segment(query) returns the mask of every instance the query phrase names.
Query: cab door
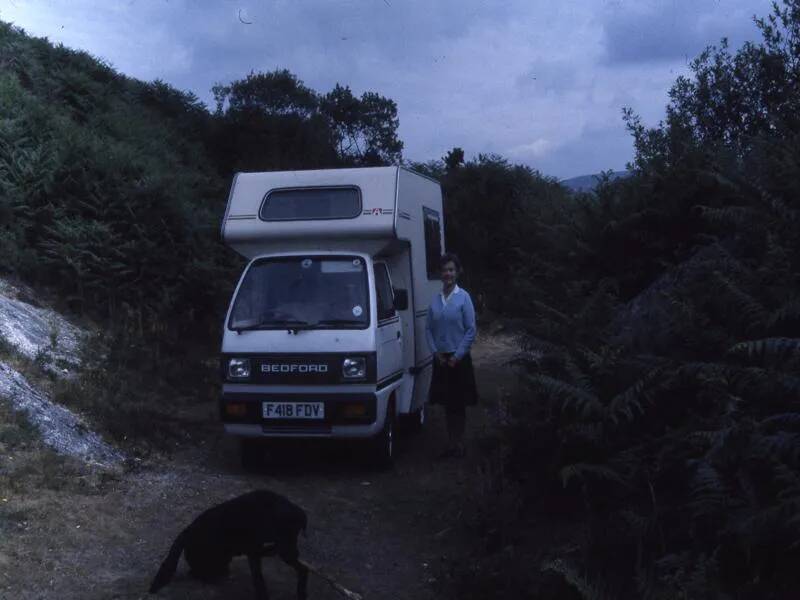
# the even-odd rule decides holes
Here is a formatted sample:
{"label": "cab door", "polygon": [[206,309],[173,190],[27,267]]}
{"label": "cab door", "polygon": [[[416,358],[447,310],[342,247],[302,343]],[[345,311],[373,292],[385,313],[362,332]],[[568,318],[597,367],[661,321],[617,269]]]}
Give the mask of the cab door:
{"label": "cab door", "polygon": [[377,312],[377,370],[378,388],[381,388],[401,379],[403,374],[403,355],[402,324],[398,313],[395,308],[392,286],[387,266],[384,262],[375,262],[374,269],[376,290]]}

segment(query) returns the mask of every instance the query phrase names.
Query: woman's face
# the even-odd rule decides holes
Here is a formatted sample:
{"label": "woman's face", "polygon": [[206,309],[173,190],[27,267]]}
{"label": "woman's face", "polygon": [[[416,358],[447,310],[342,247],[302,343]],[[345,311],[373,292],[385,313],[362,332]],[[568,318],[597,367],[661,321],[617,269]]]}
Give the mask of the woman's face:
{"label": "woman's face", "polygon": [[451,261],[444,264],[441,268],[441,279],[444,285],[449,287],[455,284],[457,279],[457,269],[455,263]]}

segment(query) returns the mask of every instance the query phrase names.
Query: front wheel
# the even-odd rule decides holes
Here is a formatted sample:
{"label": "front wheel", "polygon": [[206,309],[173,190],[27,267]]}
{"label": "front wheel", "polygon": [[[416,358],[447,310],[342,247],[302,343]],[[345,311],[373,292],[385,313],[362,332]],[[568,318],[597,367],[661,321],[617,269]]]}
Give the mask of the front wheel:
{"label": "front wheel", "polygon": [[373,458],[376,465],[381,468],[390,468],[393,464],[395,439],[394,441],[395,428],[394,409],[390,406],[387,410],[386,416],[382,430],[373,441]]}

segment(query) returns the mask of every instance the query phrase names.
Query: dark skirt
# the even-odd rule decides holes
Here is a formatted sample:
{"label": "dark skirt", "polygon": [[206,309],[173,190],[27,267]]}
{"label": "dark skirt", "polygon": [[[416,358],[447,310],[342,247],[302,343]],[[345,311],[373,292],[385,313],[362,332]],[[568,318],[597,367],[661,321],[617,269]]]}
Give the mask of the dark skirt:
{"label": "dark skirt", "polygon": [[429,400],[431,404],[443,405],[449,414],[464,414],[466,406],[476,405],[478,397],[473,365],[470,354],[466,354],[455,367],[441,366],[434,355],[433,369]]}

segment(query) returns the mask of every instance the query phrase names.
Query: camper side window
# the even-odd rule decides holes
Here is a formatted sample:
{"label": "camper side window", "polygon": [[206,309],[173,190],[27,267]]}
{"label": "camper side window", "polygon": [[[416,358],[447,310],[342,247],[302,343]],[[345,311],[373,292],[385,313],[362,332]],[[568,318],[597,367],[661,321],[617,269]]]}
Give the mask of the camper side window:
{"label": "camper side window", "polygon": [[423,207],[423,216],[427,273],[428,280],[439,279],[439,272],[438,263],[442,253],[441,242],[441,237],[440,216],[438,212],[427,207]]}
{"label": "camper side window", "polygon": [[383,263],[375,263],[375,270],[376,292],[377,299],[378,319],[379,321],[391,318],[395,316],[395,312],[392,288],[386,265]]}

